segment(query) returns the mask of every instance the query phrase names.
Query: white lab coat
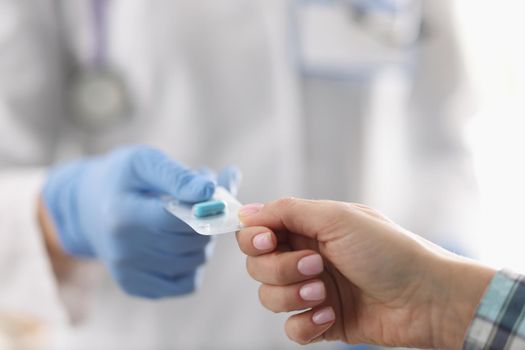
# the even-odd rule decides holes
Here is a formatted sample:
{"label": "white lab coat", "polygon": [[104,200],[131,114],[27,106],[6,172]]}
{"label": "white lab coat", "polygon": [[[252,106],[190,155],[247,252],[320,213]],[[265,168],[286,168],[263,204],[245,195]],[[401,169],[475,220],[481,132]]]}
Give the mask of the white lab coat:
{"label": "white lab coat", "polygon": [[[302,61],[306,62],[301,83],[301,101],[304,113],[306,149],[305,161],[310,176],[305,179],[307,193],[311,197],[363,202],[382,211],[398,223],[446,247],[473,256],[477,255],[469,243],[476,229],[477,193],[470,152],[465,141],[465,126],[477,105],[471,95],[470,81],[464,68],[464,56],[458,42],[452,1],[429,0],[420,2],[423,32],[415,49],[398,52],[386,49],[378,50],[373,39],[370,45],[370,53],[354,59],[354,53],[359,50],[350,44],[351,31],[339,22],[349,14],[340,9],[337,13],[330,10],[328,6],[319,6],[319,25],[313,30],[305,30],[304,36],[317,36],[323,50],[315,54],[316,45],[309,46]],[[353,35],[365,41],[363,32],[357,28]],[[363,76],[362,72],[370,69],[374,73]],[[312,20],[312,12],[307,12],[308,19]],[[337,186],[329,186],[326,179]],[[343,0],[334,4],[345,4]]]}
{"label": "white lab coat", "polygon": [[[217,169],[233,162],[243,170],[244,181],[240,194],[241,201],[264,201],[286,195],[303,195],[350,200],[367,199],[358,189],[367,183],[363,179],[385,170],[366,166],[362,160],[366,145],[348,136],[362,134],[353,125],[366,125],[375,97],[376,78],[364,82],[323,76],[309,77],[298,74],[290,58],[288,2],[279,0],[232,0],[196,2],[189,0],[110,0],[109,25],[110,61],[123,72],[134,99],[134,113],[128,124],[97,134],[84,133],[72,123],[65,108],[67,89],[67,66],[73,62],[85,63],[92,51],[92,35],[87,0],[63,1],[60,22],[53,0],[0,0],[0,313],[12,313],[34,318],[46,325],[53,349],[238,349],[295,348],[282,331],[284,315],[278,316],[264,310],[258,303],[257,286],[245,273],[244,260],[232,236],[219,237],[213,258],[207,266],[201,290],[192,296],[161,301],[141,300],[124,295],[98,266],[86,266],[69,282],[57,283],[53,276],[35,216],[36,200],[48,165],[85,154],[104,152],[123,143],[147,143],[158,147],[191,166],[208,165]],[[407,118],[404,109],[410,99],[410,93],[393,99],[400,108],[398,118]],[[359,147],[359,151],[345,149],[350,144]],[[337,345],[319,344],[312,346],[325,348]]]}

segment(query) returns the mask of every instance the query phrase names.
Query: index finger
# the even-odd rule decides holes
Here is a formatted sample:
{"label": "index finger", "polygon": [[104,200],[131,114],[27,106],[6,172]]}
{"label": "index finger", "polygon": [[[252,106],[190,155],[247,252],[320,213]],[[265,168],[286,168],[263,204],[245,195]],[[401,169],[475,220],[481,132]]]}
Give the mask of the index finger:
{"label": "index finger", "polygon": [[159,150],[148,146],[132,146],[134,147],[124,148],[116,152],[122,152],[127,155],[132,172],[136,178],[135,185],[142,189],[148,190],[152,189],[165,194],[169,194],[181,200],[192,203],[208,200],[212,196],[215,189],[215,184],[206,176],[201,175],[170,158],[165,154]]}
{"label": "index finger", "polygon": [[340,221],[342,210],[348,210],[344,203],[329,201],[309,200],[293,198],[284,198],[276,201],[265,204],[249,204],[240,209],[239,214],[240,221],[247,227],[256,226],[263,226],[268,227],[276,231],[284,230],[314,239],[317,239],[318,234],[324,230],[328,225],[332,225]]}

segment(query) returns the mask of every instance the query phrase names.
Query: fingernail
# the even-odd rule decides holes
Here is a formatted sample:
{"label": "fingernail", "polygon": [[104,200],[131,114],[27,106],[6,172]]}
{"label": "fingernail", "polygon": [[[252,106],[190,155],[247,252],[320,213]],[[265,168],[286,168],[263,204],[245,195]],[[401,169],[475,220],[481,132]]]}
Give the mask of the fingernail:
{"label": "fingernail", "polygon": [[315,281],[317,282],[310,283],[303,286],[301,288],[299,292],[301,298],[306,301],[316,301],[323,300],[325,297],[325,290],[324,283],[321,281]]}
{"label": "fingernail", "polygon": [[254,247],[259,250],[267,250],[272,249],[274,244],[272,238],[272,234],[269,232],[264,232],[266,233],[261,233],[257,235],[254,237],[252,242]]}
{"label": "fingernail", "polygon": [[335,319],[335,315],[334,311],[332,307],[327,307],[318,311],[313,314],[312,319],[313,323],[317,325],[322,325],[331,322]]}
{"label": "fingernail", "polygon": [[311,276],[320,274],[323,270],[323,262],[321,257],[318,253],[313,255],[307,256],[298,261],[298,268],[299,272],[306,276]]}
{"label": "fingernail", "polygon": [[239,209],[239,215],[242,216],[247,216],[252,215],[257,213],[261,210],[264,205],[260,203],[254,203],[246,205]]}

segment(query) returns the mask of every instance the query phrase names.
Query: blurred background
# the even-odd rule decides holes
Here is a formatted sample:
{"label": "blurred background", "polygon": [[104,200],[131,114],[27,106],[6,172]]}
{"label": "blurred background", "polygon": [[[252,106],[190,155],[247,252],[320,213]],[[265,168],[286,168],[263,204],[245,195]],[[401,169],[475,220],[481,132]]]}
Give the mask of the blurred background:
{"label": "blurred background", "polygon": [[[480,195],[481,210],[476,234],[471,241],[481,260],[502,267],[508,267],[523,272],[525,268],[525,261],[521,256],[519,247],[523,241],[525,225],[521,218],[524,207],[522,199],[525,194],[525,185],[523,179],[525,168],[522,153],[525,148],[523,133],[525,129],[525,67],[523,63],[525,48],[518,37],[525,24],[517,18],[517,13],[525,9],[524,5],[507,1],[502,2],[495,8],[493,3],[487,1],[479,2],[462,1],[455,4],[461,48],[465,54],[466,68],[476,99],[476,108],[465,130],[465,139],[473,155],[473,163]],[[493,23],[488,26],[487,17]]]}
{"label": "blurred background", "polygon": [[[124,143],[148,143],[193,166],[238,164],[245,175],[239,198],[244,202],[263,201],[289,195],[364,203],[378,209],[403,226],[451,250],[496,266],[525,272],[523,253],[525,180],[525,46],[523,42],[525,5],[518,1],[428,0],[257,0],[192,1],[90,0],[60,1],[45,0],[0,0],[0,185],[5,197],[16,196],[16,188],[1,186],[10,173],[107,151]],[[256,284],[244,272],[244,260],[231,237],[220,237],[200,293],[180,301],[151,303],[128,300],[109,281],[96,284],[87,308],[75,306],[78,281],[56,291],[75,323],[57,326],[47,318],[54,306],[36,291],[22,303],[0,292],[0,349],[47,349],[51,333],[59,340],[54,349],[113,348],[260,349],[297,347],[285,338],[282,326],[286,315],[273,315],[258,305]],[[17,251],[5,216],[0,218],[0,234],[5,241],[0,250],[0,290],[10,282],[21,257],[13,253]],[[87,81],[108,65],[118,79]],[[311,348],[342,349],[343,344],[315,344]],[[113,108],[131,116],[111,119]],[[87,78],[78,72],[91,72]],[[99,13],[107,5],[106,15]]]}

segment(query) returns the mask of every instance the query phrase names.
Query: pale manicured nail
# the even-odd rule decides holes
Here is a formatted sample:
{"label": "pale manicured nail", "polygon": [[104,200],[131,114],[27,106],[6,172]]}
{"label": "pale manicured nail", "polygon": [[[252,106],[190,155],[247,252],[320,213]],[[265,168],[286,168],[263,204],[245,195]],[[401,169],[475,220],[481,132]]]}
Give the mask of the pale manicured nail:
{"label": "pale manicured nail", "polygon": [[313,323],[317,325],[322,325],[331,322],[335,319],[335,315],[334,311],[332,307],[327,307],[318,311],[313,314],[312,319]]}
{"label": "pale manicured nail", "polygon": [[239,215],[242,216],[247,216],[252,215],[257,213],[261,210],[264,205],[260,203],[254,203],[246,205],[239,209]]}
{"label": "pale manicured nail", "polygon": [[301,288],[299,292],[301,298],[306,301],[319,301],[324,299],[325,297],[325,287],[323,282],[321,281],[315,281],[317,282],[310,283],[303,286]]}
{"label": "pale manicured nail", "polygon": [[259,250],[265,251],[266,250],[272,249],[274,245],[272,238],[272,234],[269,232],[264,232],[266,233],[261,233],[257,235],[254,237],[252,242],[254,247]]}
{"label": "pale manicured nail", "polygon": [[306,276],[312,276],[320,274],[323,270],[323,262],[322,258],[318,253],[313,255],[307,256],[299,260],[297,267],[300,273]]}

